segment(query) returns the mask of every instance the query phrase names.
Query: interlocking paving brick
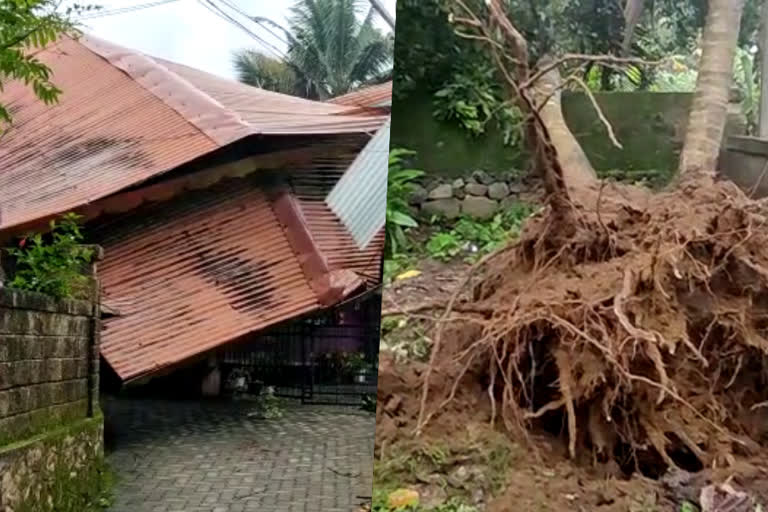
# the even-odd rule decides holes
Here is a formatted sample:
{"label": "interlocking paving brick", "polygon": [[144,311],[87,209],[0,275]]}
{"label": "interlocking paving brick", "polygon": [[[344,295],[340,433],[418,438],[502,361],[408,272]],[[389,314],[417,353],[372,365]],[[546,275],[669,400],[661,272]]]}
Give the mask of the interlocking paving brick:
{"label": "interlocking paving brick", "polygon": [[115,431],[114,449],[106,455],[117,476],[114,503],[109,512],[179,511],[184,512],[311,512],[319,509],[325,511],[354,511],[363,500],[358,496],[371,496],[375,420],[373,415],[349,407],[286,405],[282,419],[260,420],[248,418],[250,404],[239,402],[122,400],[108,400],[103,407]]}

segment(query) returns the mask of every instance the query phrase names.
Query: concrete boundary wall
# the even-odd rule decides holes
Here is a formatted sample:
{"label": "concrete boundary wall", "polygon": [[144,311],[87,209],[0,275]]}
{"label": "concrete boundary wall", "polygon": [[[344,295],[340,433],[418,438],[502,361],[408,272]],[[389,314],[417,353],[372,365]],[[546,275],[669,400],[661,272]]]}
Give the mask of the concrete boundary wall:
{"label": "concrete boundary wall", "polygon": [[730,179],[754,198],[762,198],[768,196],[768,140],[745,136],[732,136],[727,139],[720,157],[719,169],[722,176]]}

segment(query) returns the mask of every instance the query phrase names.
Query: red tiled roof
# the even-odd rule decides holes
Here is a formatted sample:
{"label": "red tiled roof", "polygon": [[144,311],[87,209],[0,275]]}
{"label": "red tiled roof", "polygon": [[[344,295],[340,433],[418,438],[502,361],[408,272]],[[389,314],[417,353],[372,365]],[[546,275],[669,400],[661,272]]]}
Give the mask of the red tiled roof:
{"label": "red tiled roof", "polygon": [[383,117],[348,115],[353,109],[271,93],[163,61],[87,36],[78,41],[63,39],[36,55],[53,70],[53,81],[63,91],[58,104],[49,107],[42,104],[26,86],[17,82],[5,83],[0,99],[14,115],[14,126],[7,129],[0,144],[0,230],[71,210],[149,179],[245,137],[256,134],[328,134],[372,132],[384,121]]}
{"label": "red tiled roof", "polygon": [[332,99],[328,102],[338,105],[350,106],[368,108],[373,108],[387,106],[391,103],[393,83],[394,82],[390,81],[385,83],[360,89]]}

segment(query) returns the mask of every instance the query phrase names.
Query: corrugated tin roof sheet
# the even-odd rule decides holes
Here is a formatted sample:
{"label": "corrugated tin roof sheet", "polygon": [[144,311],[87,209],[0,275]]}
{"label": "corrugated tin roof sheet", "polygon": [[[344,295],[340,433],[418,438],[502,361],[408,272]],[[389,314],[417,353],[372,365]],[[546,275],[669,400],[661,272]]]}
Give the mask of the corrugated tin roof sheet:
{"label": "corrugated tin roof sheet", "polygon": [[5,83],[0,98],[15,117],[14,126],[6,130],[0,145],[0,230],[70,210],[161,174],[251,134],[331,134],[375,131],[386,118],[380,116],[348,115],[339,107],[266,92],[177,65],[165,64],[139,53],[87,36],[78,41],[63,39],[36,55],[53,70],[53,80],[63,91],[58,104],[48,107],[39,102],[28,88],[17,82]]}
{"label": "corrugated tin roof sheet", "polygon": [[352,106],[370,108],[386,107],[391,106],[393,83],[394,82],[390,81],[385,83],[357,90],[332,99],[328,102],[338,105]]}
{"label": "corrugated tin roof sheet", "polygon": [[363,251],[324,200],[346,171],[344,159],[319,157],[305,170],[258,173],[239,178],[226,178],[205,188],[186,189],[182,194],[144,204],[125,213],[99,218],[86,227],[88,240],[103,246],[106,254],[98,269],[104,291],[104,302],[118,311],[120,315],[106,320],[102,340],[102,355],[125,382],[147,376],[237,339],[243,335],[338,302],[366,283],[369,287],[379,283],[385,232],[381,229]]}
{"label": "corrugated tin roof sheet", "polygon": [[365,249],[385,227],[386,218],[387,182],[390,133],[390,124],[386,123],[367,144],[344,175],[340,179],[326,198],[326,203],[341,221],[354,239],[360,249]]}
{"label": "corrugated tin roof sheet", "polygon": [[39,53],[38,58],[53,68],[55,83],[64,91],[58,105],[47,107],[37,100],[29,88],[17,82],[6,83],[0,99],[14,115],[14,126],[6,131],[0,144],[0,229],[15,225],[47,215],[63,212],[141,181],[217,148],[217,144],[147,90],[80,44],[64,39],[57,47]]}
{"label": "corrugated tin roof sheet", "polygon": [[120,316],[106,320],[102,340],[102,355],[123,380],[130,380],[144,376],[212,349],[247,333],[318,308],[318,300],[264,192],[247,179],[233,179],[206,190],[196,191],[170,201],[145,206],[133,212],[104,221],[89,230],[89,237],[104,247],[106,256],[99,269],[106,303],[119,305]]}
{"label": "corrugated tin roof sheet", "polygon": [[371,242],[363,250],[359,247],[352,235],[329,207],[325,199],[344,173],[344,169],[326,168],[292,173],[289,180],[294,194],[299,200],[300,204],[314,241],[325,256],[331,269],[350,269],[364,277],[369,284],[377,284],[380,280],[380,266],[385,237],[383,228],[376,233]]}

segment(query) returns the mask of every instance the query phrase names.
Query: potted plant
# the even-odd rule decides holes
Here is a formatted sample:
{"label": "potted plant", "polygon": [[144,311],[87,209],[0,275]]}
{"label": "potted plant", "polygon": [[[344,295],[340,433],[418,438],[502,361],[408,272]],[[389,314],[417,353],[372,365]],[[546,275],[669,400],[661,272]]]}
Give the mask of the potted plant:
{"label": "potted plant", "polygon": [[348,355],[345,362],[345,369],[347,374],[351,376],[354,382],[360,384],[365,383],[366,377],[366,370],[369,365],[367,363],[363,354],[361,353],[353,353]]}

